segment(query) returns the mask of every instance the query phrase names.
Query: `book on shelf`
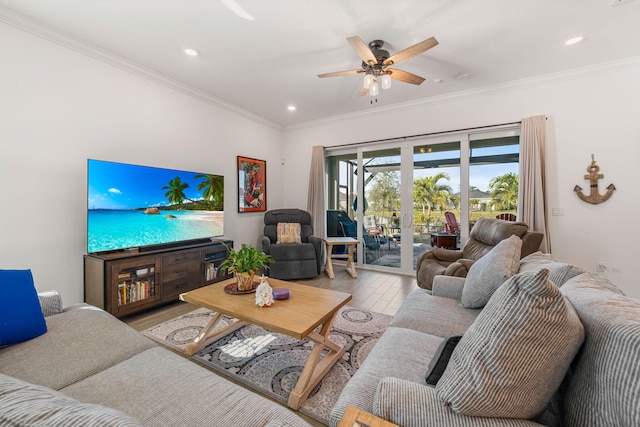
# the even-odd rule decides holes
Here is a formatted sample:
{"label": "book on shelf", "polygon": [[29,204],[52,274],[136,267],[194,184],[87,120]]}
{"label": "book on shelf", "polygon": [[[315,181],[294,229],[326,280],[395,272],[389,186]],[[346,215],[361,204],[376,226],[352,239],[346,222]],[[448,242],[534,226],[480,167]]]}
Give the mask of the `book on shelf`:
{"label": "book on shelf", "polygon": [[121,306],[143,300],[155,295],[155,290],[153,284],[148,280],[137,280],[139,281],[123,282],[118,283],[118,305]]}

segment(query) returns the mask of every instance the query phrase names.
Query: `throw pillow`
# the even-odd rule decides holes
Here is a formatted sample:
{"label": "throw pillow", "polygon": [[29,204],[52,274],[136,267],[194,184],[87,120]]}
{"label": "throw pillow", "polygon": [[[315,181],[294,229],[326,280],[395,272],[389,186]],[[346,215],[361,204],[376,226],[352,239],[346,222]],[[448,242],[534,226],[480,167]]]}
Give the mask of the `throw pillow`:
{"label": "throw pillow", "polygon": [[570,279],[585,272],[583,270],[573,265],[556,261],[550,254],[544,254],[540,252],[535,252],[520,260],[520,267],[519,272],[536,271],[544,268],[549,270],[549,280],[559,287],[560,287]]}
{"label": "throw pillow", "polygon": [[569,367],[584,339],[584,328],[574,308],[563,296],[560,290],[548,280],[548,271],[544,269],[536,272],[521,273],[513,277],[500,287],[474,322],[465,333],[455,350],[443,375],[436,387],[438,398],[456,412],[472,416],[514,418],[532,418],[543,411],[560,385]]}
{"label": "throw pillow", "polygon": [[0,425],[23,426],[50,426],[55,427],[76,426],[127,427],[142,426],[138,421],[127,415],[114,409],[99,405],[84,403],[79,402],[61,393],[46,387],[32,384],[12,377],[0,374]]}
{"label": "throw pillow", "polygon": [[284,243],[301,243],[301,227],[300,223],[277,223],[277,244]]}
{"label": "throw pillow", "polygon": [[494,293],[505,281],[518,272],[520,259],[522,242],[520,238],[513,234],[512,236],[499,242],[492,250],[473,264],[469,270],[465,282],[461,298],[462,306],[468,308],[480,308],[484,307]]}
{"label": "throw pillow", "polygon": [[461,338],[461,336],[452,336],[443,340],[431,359],[427,372],[426,381],[428,385],[435,386],[440,379],[445,370],[447,365],[454,350]]}
{"label": "throw pillow", "polygon": [[21,342],[34,338],[43,334],[47,331],[47,327],[34,284],[31,270],[0,270],[0,326],[0,347]]}

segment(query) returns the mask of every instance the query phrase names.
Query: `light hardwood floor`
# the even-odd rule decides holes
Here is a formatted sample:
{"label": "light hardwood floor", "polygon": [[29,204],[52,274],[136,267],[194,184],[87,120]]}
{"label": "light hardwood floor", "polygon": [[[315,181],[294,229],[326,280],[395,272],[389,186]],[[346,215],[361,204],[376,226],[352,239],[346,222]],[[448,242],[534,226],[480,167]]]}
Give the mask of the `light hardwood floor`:
{"label": "light hardwood floor", "polygon": [[[348,305],[363,309],[386,314],[394,315],[410,291],[417,287],[415,276],[409,276],[358,269],[358,278],[352,278],[346,271],[343,264],[334,263],[335,279],[329,279],[325,272],[314,279],[296,280],[297,283],[350,293],[353,298]],[[194,310],[196,307],[186,303],[178,302],[145,312],[121,319],[139,331],[152,327],[170,319]]]}

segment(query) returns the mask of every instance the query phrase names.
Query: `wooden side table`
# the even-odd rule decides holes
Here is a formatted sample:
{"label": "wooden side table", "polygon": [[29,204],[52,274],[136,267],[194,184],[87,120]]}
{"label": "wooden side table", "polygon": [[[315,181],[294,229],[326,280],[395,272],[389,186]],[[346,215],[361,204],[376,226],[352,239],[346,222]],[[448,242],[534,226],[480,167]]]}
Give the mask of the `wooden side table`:
{"label": "wooden side table", "polygon": [[438,247],[448,249],[457,249],[457,235],[452,233],[431,233],[431,247]]}
{"label": "wooden side table", "polygon": [[[355,248],[360,242],[354,238],[348,237],[325,237],[323,239],[326,245],[326,251],[327,257],[325,269],[330,279],[334,279],[335,275],[333,269],[332,259],[347,259],[346,269],[353,278],[357,278],[356,267],[353,258]],[[344,254],[332,254],[333,246],[337,245],[348,245],[348,253]]]}
{"label": "wooden side table", "polygon": [[371,427],[399,427],[398,425],[385,420],[363,410],[354,406],[349,405],[346,410],[341,419],[337,427],[362,427],[366,426]]}

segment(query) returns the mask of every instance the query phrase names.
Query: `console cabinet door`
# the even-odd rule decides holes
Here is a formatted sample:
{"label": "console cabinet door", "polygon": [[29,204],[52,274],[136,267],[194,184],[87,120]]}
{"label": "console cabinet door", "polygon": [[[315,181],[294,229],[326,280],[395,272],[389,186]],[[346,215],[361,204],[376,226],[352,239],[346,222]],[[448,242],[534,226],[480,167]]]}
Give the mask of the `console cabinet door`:
{"label": "console cabinet door", "polygon": [[107,310],[117,316],[121,316],[138,310],[147,305],[153,304],[160,300],[159,278],[160,270],[159,257],[142,257],[127,261],[112,262],[109,269],[110,277],[107,278],[109,293],[107,300]]}
{"label": "console cabinet door", "polygon": [[204,281],[202,286],[208,285],[231,278],[232,274],[220,269],[220,266],[224,260],[228,257],[228,251],[224,246],[220,245],[209,250],[203,250],[203,258],[202,262],[204,267]]}

